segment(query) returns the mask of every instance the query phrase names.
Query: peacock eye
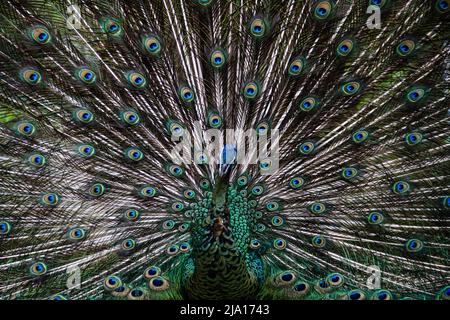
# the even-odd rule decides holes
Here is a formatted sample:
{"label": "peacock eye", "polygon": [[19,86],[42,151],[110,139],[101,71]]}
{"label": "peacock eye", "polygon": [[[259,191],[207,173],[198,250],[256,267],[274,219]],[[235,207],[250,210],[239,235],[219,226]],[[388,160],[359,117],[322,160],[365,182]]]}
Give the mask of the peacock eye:
{"label": "peacock eye", "polygon": [[93,70],[86,68],[82,68],[76,71],[76,77],[84,83],[87,84],[92,84],[96,82],[97,78],[96,74]]}
{"label": "peacock eye", "polygon": [[132,71],[130,71],[125,74],[126,79],[131,86],[138,89],[141,89],[147,86],[147,81],[146,77],[142,74],[138,72]]}
{"label": "peacock eye", "polygon": [[68,300],[66,296],[65,298],[65,296],[61,294],[56,294],[58,295],[55,295],[50,299],[53,300],[57,301],[62,300]]}
{"label": "peacock eye", "polygon": [[377,6],[381,8],[385,6],[387,2],[387,0],[369,0],[369,5]]}
{"label": "peacock eye", "polygon": [[310,289],[310,285],[308,283],[301,281],[300,281],[296,283],[295,284],[293,288],[293,289],[296,294],[300,296],[304,296],[309,290]]}
{"label": "peacock eye", "polygon": [[[184,232],[188,230],[190,226],[190,224],[188,223],[184,223],[180,225],[179,225],[178,229],[180,232]],[[191,212],[192,214],[192,211]]]}
{"label": "peacock eye", "polygon": [[262,233],[266,231],[266,226],[264,224],[260,223],[258,223],[255,228],[257,232]]}
{"label": "peacock eye", "polygon": [[209,162],[209,158],[205,153],[201,152],[196,152],[195,155],[195,163],[200,164],[208,164]]}
{"label": "peacock eye", "polygon": [[4,221],[0,221],[0,236],[2,235],[6,235],[10,233],[11,229],[11,224],[8,222]]}
{"label": "peacock eye", "polygon": [[264,190],[263,186],[257,185],[255,186],[251,189],[251,193],[256,196],[257,196],[261,195],[264,191]]}
{"label": "peacock eye", "polygon": [[92,112],[86,109],[78,109],[73,112],[73,119],[77,122],[82,124],[86,124],[91,123],[94,119]]}
{"label": "peacock eye", "polygon": [[210,55],[210,63],[214,68],[219,69],[223,67],[226,63],[227,61],[227,57],[226,52],[219,48],[217,49],[215,49]]}
{"label": "peacock eye", "polygon": [[283,286],[292,284],[296,281],[296,277],[294,273],[291,271],[285,271],[281,273],[275,278],[275,284],[279,285],[283,285]]}
{"label": "peacock eye", "polygon": [[303,178],[301,177],[295,177],[289,180],[289,186],[294,189],[298,189],[302,187],[304,187],[303,186],[305,182]]}
{"label": "peacock eye", "polygon": [[269,27],[268,21],[262,18],[253,18],[253,19],[250,24],[250,33],[254,38],[258,39],[262,38],[266,35],[267,35]]}
{"label": "peacock eye", "polygon": [[54,193],[46,193],[42,195],[40,199],[40,202],[45,205],[53,206],[57,205],[60,201],[60,197],[58,194]]}
{"label": "peacock eye", "polygon": [[305,67],[306,63],[306,61],[304,57],[297,57],[290,63],[288,71],[289,75],[293,76],[297,76],[301,74]]}
{"label": "peacock eye", "polygon": [[146,268],[144,272],[144,277],[147,279],[151,279],[151,278],[159,276],[161,273],[161,269],[159,267],[153,266],[149,266],[151,267]]}
{"label": "peacock eye", "polygon": [[329,1],[321,1],[319,2],[318,2],[314,9],[314,17],[319,20],[323,20],[327,19],[330,15],[333,7],[331,2]]}
{"label": "peacock eye", "polygon": [[210,188],[210,184],[209,180],[208,180],[204,178],[203,177],[200,181],[200,187],[204,190],[208,190]]}
{"label": "peacock eye", "polygon": [[369,214],[368,219],[369,224],[375,225],[379,225],[380,224],[384,221],[384,217],[382,213],[373,211]]}
{"label": "peacock eye", "polygon": [[317,99],[313,97],[305,97],[300,103],[300,107],[299,105],[300,110],[304,112],[308,112],[318,107],[319,103]]}
{"label": "peacock eye", "polygon": [[46,158],[41,154],[35,153],[37,154],[32,154],[28,157],[27,162],[31,165],[37,168],[39,168],[43,167],[46,163]]}
{"label": "peacock eye", "polygon": [[414,52],[416,45],[414,41],[407,39],[400,41],[396,48],[396,51],[399,56],[404,57],[408,56]]}
{"label": "peacock eye", "polygon": [[144,154],[138,148],[134,147],[129,147],[131,148],[127,148],[124,152],[125,158],[134,162],[136,162],[140,161],[144,158]]}
{"label": "peacock eye", "polygon": [[106,17],[99,20],[102,28],[104,32],[111,36],[115,38],[122,36],[123,32],[122,24],[120,20],[113,18]]}
{"label": "peacock eye", "polygon": [[185,242],[184,242],[180,244],[179,247],[180,252],[187,253],[185,252],[189,252],[190,248],[190,247],[189,243]]}
{"label": "peacock eye", "polygon": [[248,181],[248,177],[244,175],[239,177],[238,176],[237,183],[240,186],[244,186],[246,185]]}
{"label": "peacock eye", "polygon": [[256,127],[256,132],[258,136],[262,136],[267,135],[270,129],[270,124],[268,122],[264,121],[263,121],[259,123],[258,123]]}
{"label": "peacock eye", "polygon": [[282,226],[285,222],[284,218],[283,218],[279,216],[273,216],[271,220],[271,224],[276,227]]}
{"label": "peacock eye", "polygon": [[345,167],[347,168],[343,168],[342,171],[341,176],[345,179],[349,180],[356,177],[358,174],[358,170],[355,168],[349,167]]}
{"label": "peacock eye", "polygon": [[166,252],[170,255],[176,255],[179,251],[179,246],[174,244],[175,245],[170,245],[166,250]]}
{"label": "peacock eye", "polygon": [[258,249],[261,245],[260,241],[256,239],[254,239],[250,241],[249,247],[252,249]]}
{"label": "peacock eye", "polygon": [[168,169],[169,173],[173,176],[175,177],[179,177],[184,174],[184,169],[177,165],[173,164],[168,167]]}
{"label": "peacock eye", "polygon": [[273,247],[278,250],[284,250],[286,248],[287,244],[287,242],[283,239],[278,238],[273,241]]}
{"label": "peacock eye", "polygon": [[41,262],[37,262],[33,264],[32,264],[30,268],[30,271],[33,276],[39,276],[44,275],[47,271],[47,267],[45,263]]}
{"label": "peacock eye", "polygon": [[127,125],[132,125],[130,126],[136,125],[140,123],[140,117],[138,113],[136,111],[132,110],[128,110],[120,113],[120,118],[123,123]]}
{"label": "peacock eye", "polygon": [[129,238],[122,241],[121,246],[122,250],[126,251],[130,251],[134,249],[136,246],[136,241],[133,239]]}
{"label": "peacock eye", "polygon": [[278,202],[274,201],[271,201],[266,204],[266,209],[271,212],[276,211],[280,208],[280,206]]}
{"label": "peacock eye", "polygon": [[259,167],[262,172],[266,172],[270,170],[271,170],[272,166],[272,160],[270,159],[263,159],[265,160],[261,160],[259,164]]}
{"label": "peacock eye", "polygon": [[299,145],[298,149],[300,153],[300,154],[307,155],[313,152],[315,148],[315,144],[312,142],[306,142]]}
{"label": "peacock eye", "polygon": [[51,40],[51,36],[47,28],[42,26],[37,26],[29,30],[29,35],[34,42],[38,43],[36,44],[43,45],[48,44]]}
{"label": "peacock eye", "polygon": [[397,181],[399,182],[395,182],[392,188],[395,194],[404,195],[409,193],[410,189],[410,184],[404,181]]}
{"label": "peacock eye", "polygon": [[193,199],[196,195],[195,191],[190,189],[183,191],[183,196],[187,199]]}
{"label": "peacock eye", "polygon": [[177,138],[182,137],[185,133],[185,127],[180,122],[173,120],[168,120],[167,125],[168,130],[171,136]]}
{"label": "peacock eye", "polygon": [[74,229],[70,229],[67,234],[68,239],[71,240],[76,241],[84,239],[86,233],[84,229],[82,228],[72,228]]}
{"label": "peacock eye", "polygon": [[95,155],[96,150],[95,149],[92,145],[87,144],[83,144],[79,146],[78,146],[77,150],[80,156],[81,155],[83,157],[88,158],[94,155]]}
{"label": "peacock eye", "polygon": [[145,47],[146,52],[152,56],[157,56],[161,53],[162,47],[160,39],[156,36],[146,36],[142,38],[142,42],[144,49]]}
{"label": "peacock eye", "polygon": [[215,0],[196,0],[198,1],[198,5],[199,4],[206,7],[207,6],[208,6]]}
{"label": "peacock eye", "polygon": [[89,188],[88,193],[89,195],[93,197],[98,197],[102,196],[105,192],[106,188],[104,184],[100,183],[95,183]]}
{"label": "peacock eye", "polygon": [[406,95],[408,101],[412,103],[416,103],[420,101],[424,98],[425,94],[425,90],[422,88],[415,88],[408,90],[408,91]]}
{"label": "peacock eye", "polygon": [[244,95],[245,98],[249,100],[253,100],[257,98],[260,92],[260,88],[258,83],[254,81],[247,83],[244,87],[243,91]]}
{"label": "peacock eye", "polygon": [[179,212],[183,210],[184,208],[184,204],[180,202],[174,202],[171,206],[172,210],[176,212]]}
{"label": "peacock eye", "polygon": [[20,79],[26,83],[30,85],[35,85],[39,84],[42,80],[42,78],[41,73],[33,68],[29,67],[27,67],[20,70],[19,75]]}
{"label": "peacock eye", "polygon": [[122,282],[120,278],[119,277],[114,275],[110,275],[105,278],[103,283],[106,290],[111,291],[116,289],[121,286],[122,286]]}
{"label": "peacock eye", "polygon": [[417,239],[411,239],[407,241],[405,245],[407,251],[413,253],[414,253],[418,252],[422,250],[424,246],[422,241]]}
{"label": "peacock eye", "polygon": [[158,277],[153,277],[149,282],[149,288],[155,291],[161,291],[166,290],[169,286],[169,282],[164,278],[160,276],[156,276]]}
{"label": "peacock eye", "polygon": [[348,56],[352,51],[354,46],[354,44],[352,40],[348,39],[343,39],[338,45],[336,50],[338,55],[342,57]]}
{"label": "peacock eye", "polygon": [[343,94],[349,96],[357,94],[360,90],[361,86],[359,82],[355,81],[350,81],[352,82],[347,82],[341,85],[340,89]]}
{"label": "peacock eye", "polygon": [[326,207],[323,203],[317,202],[313,202],[309,207],[309,211],[314,214],[321,214],[325,212],[326,211]]}
{"label": "peacock eye", "polygon": [[138,220],[140,216],[140,212],[137,210],[133,208],[126,209],[123,215],[126,220],[131,221],[133,222]]}
{"label": "peacock eye", "polygon": [[190,87],[186,86],[181,86],[178,91],[178,93],[182,101],[186,103],[190,103],[194,101],[195,96],[194,93]]}
{"label": "peacock eye", "polygon": [[405,140],[407,144],[411,146],[416,145],[422,142],[423,138],[423,136],[421,133],[415,132],[411,132],[413,133],[409,133],[405,136]]}
{"label": "peacock eye", "polygon": [[392,294],[387,290],[379,290],[375,292],[374,293],[372,296],[372,300],[392,300]]}
{"label": "peacock eye", "polygon": [[358,143],[362,143],[368,139],[369,135],[368,131],[364,130],[359,130],[354,133],[353,132],[352,138],[353,142]]}
{"label": "peacock eye", "polygon": [[342,275],[338,273],[332,273],[326,277],[326,280],[330,286],[334,287],[338,287],[342,285],[344,283],[344,279]]}
{"label": "peacock eye", "polygon": [[358,289],[356,289],[348,292],[347,296],[349,300],[364,300],[365,298],[365,293]]}
{"label": "peacock eye", "polygon": [[167,220],[163,222],[162,226],[164,230],[168,230],[173,229],[174,225],[175,227],[175,222],[172,220]]}
{"label": "peacock eye", "polygon": [[132,288],[134,289],[130,290],[127,296],[128,299],[131,300],[143,300],[145,296],[144,290],[143,290],[140,288]]}
{"label": "peacock eye", "polygon": [[19,134],[24,137],[30,137],[36,134],[36,128],[34,124],[28,121],[20,121],[15,124],[15,131]]}
{"label": "peacock eye", "polygon": [[313,237],[311,241],[313,246],[319,248],[325,247],[326,241],[324,237],[320,235],[317,235]]}
{"label": "peacock eye", "polygon": [[222,118],[218,113],[214,111],[210,111],[207,117],[207,121],[209,126],[216,129],[220,128],[222,125]]}
{"label": "peacock eye", "polygon": [[448,0],[437,0],[435,6],[439,13],[445,13],[449,11],[449,9],[450,5]]}

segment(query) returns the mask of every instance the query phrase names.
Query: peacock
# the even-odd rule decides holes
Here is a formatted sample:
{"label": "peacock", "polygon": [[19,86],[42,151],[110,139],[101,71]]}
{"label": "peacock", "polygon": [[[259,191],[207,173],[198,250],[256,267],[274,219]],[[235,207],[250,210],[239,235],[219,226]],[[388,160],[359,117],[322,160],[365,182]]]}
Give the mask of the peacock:
{"label": "peacock", "polygon": [[449,300],[450,294],[450,113],[449,109],[450,33],[449,0],[380,0],[108,0],[2,0],[0,12],[0,299],[33,300],[209,300],[395,300]]}

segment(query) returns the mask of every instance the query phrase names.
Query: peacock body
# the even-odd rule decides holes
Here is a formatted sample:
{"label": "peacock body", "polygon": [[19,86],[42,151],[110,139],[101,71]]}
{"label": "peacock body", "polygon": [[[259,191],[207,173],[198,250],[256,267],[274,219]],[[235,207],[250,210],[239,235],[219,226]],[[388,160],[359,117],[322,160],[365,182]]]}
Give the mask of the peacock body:
{"label": "peacock body", "polygon": [[[4,0],[0,6],[0,175],[0,299],[351,299],[450,299],[449,235],[450,217],[449,38],[450,34],[449,1],[335,0],[331,1],[258,0],[126,1]],[[239,145],[255,145],[243,134],[249,130],[259,137],[270,135],[271,153],[266,157],[240,156]],[[380,18],[378,26],[369,25],[368,7]],[[222,141],[214,151],[205,147],[212,141]],[[237,133],[231,143],[227,140],[231,128]],[[181,148],[180,158],[174,157],[174,148]]]}

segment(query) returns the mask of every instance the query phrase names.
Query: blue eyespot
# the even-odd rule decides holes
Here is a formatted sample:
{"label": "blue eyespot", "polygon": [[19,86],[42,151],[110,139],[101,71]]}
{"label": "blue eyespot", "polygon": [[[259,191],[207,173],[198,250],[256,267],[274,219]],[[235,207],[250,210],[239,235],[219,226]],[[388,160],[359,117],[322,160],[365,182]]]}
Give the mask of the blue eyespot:
{"label": "blue eyespot", "polygon": [[409,133],[405,136],[405,140],[407,144],[411,146],[416,145],[421,143],[423,139],[423,135],[421,133],[417,132],[411,132],[413,133]]}
{"label": "blue eyespot", "polygon": [[84,239],[85,237],[86,232],[85,231],[83,228],[73,228],[68,231],[67,236],[69,240],[78,241]]}
{"label": "blue eyespot", "polygon": [[51,36],[47,28],[43,26],[36,26],[28,31],[28,33],[29,37],[37,43],[37,44],[42,45],[49,43],[51,39]]}
{"label": "blue eyespot", "polygon": [[54,193],[46,193],[41,196],[40,201],[42,204],[52,206],[56,206],[60,201],[60,197],[58,194]]}
{"label": "blue eyespot", "polygon": [[93,197],[98,197],[102,196],[105,192],[106,188],[104,184],[100,183],[95,183],[89,188],[88,193],[89,195]]}
{"label": "blue eyespot", "polygon": [[273,247],[278,250],[284,250],[286,248],[287,244],[287,242],[283,239],[278,238],[273,241]]}
{"label": "blue eyespot", "polygon": [[352,136],[353,143],[354,142],[359,144],[365,142],[369,137],[369,132],[365,130],[357,130]]}
{"label": "blue eyespot", "polygon": [[179,246],[174,244],[174,245],[169,246],[166,250],[166,252],[170,255],[176,255],[179,251]]}
{"label": "blue eyespot", "polygon": [[149,266],[151,267],[146,268],[144,272],[144,277],[148,279],[159,276],[161,273],[161,269],[159,267],[153,266]]}
{"label": "blue eyespot", "polygon": [[194,93],[190,87],[186,86],[181,86],[178,91],[178,93],[182,101],[186,103],[190,103],[194,101],[195,96]]}
{"label": "blue eyespot", "polygon": [[0,236],[9,234],[11,230],[11,224],[8,222],[4,221],[0,221]]}
{"label": "blue eyespot", "polygon": [[338,45],[336,50],[338,55],[342,57],[348,56],[352,51],[354,45],[352,40],[348,39],[343,39]]}
{"label": "blue eyespot", "polygon": [[338,287],[342,285],[344,283],[344,279],[342,275],[338,273],[332,273],[326,277],[326,280],[330,286],[334,287]]}
{"label": "blue eyespot", "polygon": [[344,179],[349,180],[353,179],[354,178],[358,175],[358,170],[356,168],[348,167],[343,169],[341,174]]}
{"label": "blue eyespot", "polygon": [[172,229],[175,225],[175,222],[172,220],[167,220],[165,221],[164,221],[162,226],[164,230],[168,230]]}
{"label": "blue eyespot", "polygon": [[315,148],[315,144],[312,142],[306,142],[299,145],[298,149],[301,154],[306,155],[307,155],[313,152]]}
{"label": "blue eyespot", "polygon": [[404,181],[397,181],[399,182],[395,182],[392,188],[395,194],[404,195],[409,193],[411,188],[409,184],[410,183],[408,183]]}
{"label": "blue eyespot", "polygon": [[387,290],[379,290],[373,293],[372,298],[374,300],[392,300],[392,294]]}
{"label": "blue eyespot", "polygon": [[266,34],[267,36],[270,27],[268,22],[266,19],[262,18],[253,18],[253,19],[250,24],[250,32],[251,36],[257,39],[263,38]]}
{"label": "blue eyespot", "polygon": [[306,62],[305,58],[301,57],[297,57],[290,63],[289,67],[288,74],[292,76],[296,76],[300,75],[305,68]]}
{"label": "blue eyespot", "polygon": [[91,145],[87,144],[83,144],[79,146],[78,146],[77,150],[79,154],[83,157],[88,158],[94,156],[96,151],[95,148]]}
{"label": "blue eyespot", "polygon": [[140,212],[137,210],[133,208],[126,209],[123,215],[126,220],[131,221],[133,222],[138,220],[140,216]]}
{"label": "blue eyespot", "polygon": [[361,89],[361,85],[359,82],[355,81],[350,81],[352,82],[347,82],[341,85],[340,89],[343,94],[349,96],[357,94],[360,90]]}
{"label": "blue eyespot", "polygon": [[382,213],[374,211],[369,214],[368,219],[369,224],[375,225],[379,225],[379,224],[383,223],[384,219],[384,217]]}
{"label": "blue eyespot", "polygon": [[244,87],[243,92],[244,90],[244,97],[249,100],[253,100],[257,98],[260,92],[260,87],[258,83],[254,81],[247,83]]}
{"label": "blue eyespot", "polygon": [[124,153],[126,159],[136,162],[140,161],[144,158],[144,154],[138,148],[134,147],[130,147],[125,150]]}
{"label": "blue eyespot", "polygon": [[37,262],[32,265],[31,264],[30,270],[29,268],[31,274],[34,276],[39,276],[44,275],[47,271],[47,266],[45,263],[41,262]]}
{"label": "blue eyespot", "polygon": [[420,251],[423,249],[424,245],[422,241],[417,239],[411,239],[407,241],[405,245],[408,252],[415,253]]}
{"label": "blue eyespot", "polygon": [[314,247],[321,248],[325,246],[326,242],[325,238],[324,237],[320,235],[317,235],[312,238],[312,244]]}
{"label": "blue eyespot", "polygon": [[314,214],[321,214],[325,212],[326,211],[326,207],[323,203],[317,202],[313,202],[309,207],[309,211]]}
{"label": "blue eyespot", "polygon": [[122,282],[120,278],[118,276],[110,275],[111,276],[107,276],[104,281],[104,285],[105,289],[111,291],[116,289],[121,286],[122,286]]}
{"label": "blue eyespot", "polygon": [[406,96],[408,101],[412,103],[416,103],[422,100],[425,96],[425,89],[421,87],[417,87],[419,88],[413,88],[408,91],[407,92]]}
{"label": "blue eyespot", "polygon": [[102,28],[105,33],[114,38],[118,38],[122,36],[123,35],[123,31],[122,24],[118,19],[106,17],[107,18],[102,18],[99,20]]}
{"label": "blue eyespot", "polygon": [[333,3],[332,5],[331,1],[321,1],[319,2],[318,2],[314,9],[314,17],[318,20],[323,20],[327,19],[330,15],[332,11],[333,7]]}
{"label": "blue eyespot", "polygon": [[130,238],[128,239],[123,240],[121,244],[121,248],[126,251],[128,251],[133,250],[136,246],[136,241],[133,239]]}
{"label": "blue eyespot", "polygon": [[350,301],[351,300],[363,300],[365,299],[365,295],[364,292],[358,289],[354,289],[356,290],[351,290],[347,295]]}
{"label": "blue eyespot", "polygon": [[219,69],[223,67],[227,61],[227,57],[225,51],[219,48],[216,48],[210,55],[210,62],[213,67],[217,69]]}
{"label": "blue eyespot", "polygon": [[146,37],[142,37],[141,42],[144,48],[149,55],[154,57],[158,56],[161,52],[162,46],[159,37],[155,36],[144,36]]}
{"label": "blue eyespot", "polygon": [[437,0],[435,6],[439,13],[445,13],[449,11],[449,1],[447,0]]}
{"label": "blue eyespot", "polygon": [[155,291],[159,291],[166,290],[169,286],[169,282],[164,278],[160,276],[156,276],[158,277],[153,277],[149,282],[149,288]]}

